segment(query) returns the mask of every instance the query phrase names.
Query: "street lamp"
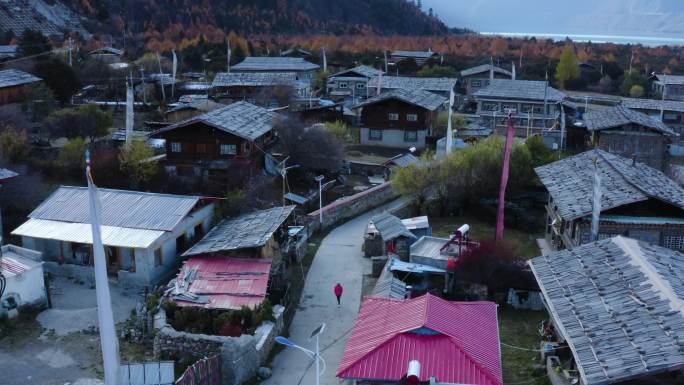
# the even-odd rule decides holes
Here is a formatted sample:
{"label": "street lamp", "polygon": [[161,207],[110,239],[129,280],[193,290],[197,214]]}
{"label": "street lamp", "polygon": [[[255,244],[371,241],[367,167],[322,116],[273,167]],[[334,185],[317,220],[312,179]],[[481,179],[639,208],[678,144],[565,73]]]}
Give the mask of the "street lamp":
{"label": "street lamp", "polygon": [[[309,339],[310,340],[316,337],[315,352],[295,344],[291,341],[285,337],[281,336],[275,337],[275,342],[284,346],[298,349],[304,352],[308,356],[316,361],[316,385],[320,385],[320,376],[324,373],[327,366],[325,360],[320,356],[319,345],[319,335],[323,332],[325,328],[325,324],[323,323],[311,332]],[[320,369],[320,362],[324,363],[323,364],[323,370]]]}
{"label": "street lamp", "polygon": [[315,179],[319,184],[319,217],[320,225],[322,228],[323,224],[323,220],[322,203],[322,182],[324,178],[323,174],[315,177]]}

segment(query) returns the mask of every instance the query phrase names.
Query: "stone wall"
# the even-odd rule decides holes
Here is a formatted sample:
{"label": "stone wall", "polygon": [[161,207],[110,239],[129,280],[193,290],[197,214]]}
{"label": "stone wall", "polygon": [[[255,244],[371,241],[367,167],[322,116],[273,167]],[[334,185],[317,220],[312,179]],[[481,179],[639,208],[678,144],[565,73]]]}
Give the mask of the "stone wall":
{"label": "stone wall", "polygon": [[154,342],[154,353],[155,359],[178,359],[185,356],[191,355],[195,357],[208,357],[219,354],[222,383],[239,385],[255,376],[259,367],[265,364],[275,343],[275,337],[281,334],[284,329],[283,313],[285,309],[277,304],[273,309],[275,322],[266,321],[257,327],[254,335],[243,335],[239,337],[231,337],[196,334],[178,331],[167,323],[165,313],[162,309],[155,317],[154,325],[157,332]]}
{"label": "stone wall", "polygon": [[95,286],[94,269],[92,266],[88,266],[71,264],[60,264],[50,261],[44,261],[43,265],[45,272],[55,276],[61,277],[72,278],[81,281],[90,286]]}
{"label": "stone wall", "polygon": [[[348,197],[341,198],[323,208],[323,221],[322,228],[327,228],[339,222],[356,216],[371,209],[390,201],[399,195],[393,188],[391,182],[387,182],[382,184]],[[310,227],[312,231],[320,230],[319,215],[319,209],[308,214],[309,219],[311,220]]]}

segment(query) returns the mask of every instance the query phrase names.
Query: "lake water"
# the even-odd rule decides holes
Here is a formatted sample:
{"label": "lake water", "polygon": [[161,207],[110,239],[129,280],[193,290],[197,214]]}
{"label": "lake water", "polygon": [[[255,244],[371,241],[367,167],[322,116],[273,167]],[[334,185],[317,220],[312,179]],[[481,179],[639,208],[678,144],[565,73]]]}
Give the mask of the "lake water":
{"label": "lake water", "polygon": [[517,37],[519,38],[532,37],[547,39],[551,39],[555,41],[559,41],[563,40],[567,37],[574,41],[583,42],[605,43],[626,44],[641,44],[645,46],[658,46],[662,45],[675,46],[684,46],[684,37],[681,35],[641,36],[615,35],[600,35],[578,34],[542,33],[506,32],[479,32],[483,35],[492,36]]}

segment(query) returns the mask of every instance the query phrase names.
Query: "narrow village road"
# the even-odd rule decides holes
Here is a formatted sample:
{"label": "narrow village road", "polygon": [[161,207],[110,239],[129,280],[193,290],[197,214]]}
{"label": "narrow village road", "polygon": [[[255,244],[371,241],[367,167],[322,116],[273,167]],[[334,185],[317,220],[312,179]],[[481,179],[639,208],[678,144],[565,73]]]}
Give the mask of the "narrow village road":
{"label": "narrow village road", "polygon": [[[363,274],[370,274],[370,260],[362,257],[363,235],[370,217],[379,212],[397,207],[403,204],[404,200],[400,198],[355,218],[335,228],[323,240],[316,254],[306,280],[300,303],[290,327],[289,339],[298,345],[314,350],[315,340],[309,341],[309,334],[322,323],[326,323],[326,328],[320,339],[320,347],[323,357],[327,363],[327,368],[321,377],[320,385],[332,385],[338,383],[335,373],[356,318],[360,306]],[[272,362],[272,376],[262,385],[315,385],[315,365],[310,365],[311,361],[303,352],[293,348],[288,348],[278,354]],[[344,289],[341,305],[338,309],[333,289],[337,282],[341,283]]]}

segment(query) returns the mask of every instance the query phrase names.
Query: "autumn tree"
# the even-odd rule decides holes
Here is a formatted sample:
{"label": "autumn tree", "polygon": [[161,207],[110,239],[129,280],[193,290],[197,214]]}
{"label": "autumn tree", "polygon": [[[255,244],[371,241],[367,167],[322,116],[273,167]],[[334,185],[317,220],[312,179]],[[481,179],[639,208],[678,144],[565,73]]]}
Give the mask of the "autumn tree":
{"label": "autumn tree", "polygon": [[59,151],[57,163],[61,172],[71,177],[78,177],[84,168],[85,162],[85,152],[87,149],[87,145],[84,139],[79,136],[68,141]]}
{"label": "autumn tree", "polygon": [[129,176],[131,180],[131,187],[136,188],[147,182],[159,172],[159,166],[157,161],[151,159],[154,155],[154,151],[142,140],[133,140],[128,145],[123,147],[119,156],[120,169]]}
{"label": "autumn tree", "polygon": [[88,138],[91,143],[97,138],[107,135],[113,123],[113,118],[111,113],[102,111],[97,105],[87,105],[73,109],[65,109],[55,112],[48,117],[45,124],[51,138],[65,137],[71,139],[79,137]]}
{"label": "autumn tree", "polygon": [[555,76],[558,83],[559,88],[565,89],[567,82],[578,79],[581,75],[581,71],[578,65],[577,60],[573,46],[570,44],[566,44],[561,54],[559,63],[556,68],[556,72]]}
{"label": "autumn tree", "polygon": [[28,153],[28,141],[25,131],[19,131],[3,124],[0,128],[0,158],[9,161],[14,162],[22,160]]}
{"label": "autumn tree", "polygon": [[[639,73],[635,68],[630,71],[626,71],[621,88],[621,92],[625,95],[630,95],[635,85],[636,86],[640,86],[643,95],[644,90],[649,88],[649,81],[647,77]],[[638,88],[634,90],[637,92]]]}

